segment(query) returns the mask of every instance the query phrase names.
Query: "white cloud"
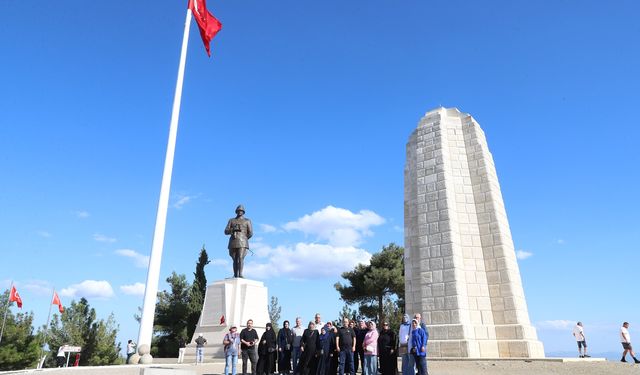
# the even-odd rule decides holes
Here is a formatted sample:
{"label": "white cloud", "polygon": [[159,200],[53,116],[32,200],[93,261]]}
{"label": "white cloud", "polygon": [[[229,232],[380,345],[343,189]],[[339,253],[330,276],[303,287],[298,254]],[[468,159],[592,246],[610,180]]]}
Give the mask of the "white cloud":
{"label": "white cloud", "polygon": [[563,239],[557,239],[556,242],[558,245],[562,245],[566,244],[566,241]]}
{"label": "white cloud", "polygon": [[210,264],[214,266],[219,266],[223,267],[224,266],[228,266],[230,262],[228,261],[230,260],[213,258],[213,259],[210,260]]}
{"label": "white cloud", "polygon": [[319,240],[324,240],[328,241],[330,245],[338,247],[351,247],[359,245],[362,241],[362,238],[373,234],[370,228],[384,223],[385,219],[373,212],[368,210],[362,210],[358,213],[354,213],[346,209],[338,208],[332,206],[328,206],[320,210],[291,222],[286,223],[283,227],[286,231],[297,230],[309,235],[314,235]]}
{"label": "white cloud", "polygon": [[113,243],[117,241],[117,239],[112,237],[109,237],[105,235],[99,233],[95,233],[93,236],[94,240],[100,242]]}
{"label": "white cloud", "polygon": [[61,290],[60,295],[64,297],[77,298],[81,297],[90,298],[101,298],[106,299],[114,296],[114,292],[109,282],[102,280],[103,281],[91,280],[85,280],[78,284],[74,284]]}
{"label": "white cloud", "polygon": [[130,249],[119,249],[114,252],[121,256],[127,257],[132,259],[136,267],[143,268],[147,268],[149,263],[149,256],[144,255]]}
{"label": "white cloud", "polygon": [[20,285],[21,288],[29,291],[35,294],[40,295],[51,295],[53,290],[52,286],[49,282],[42,280],[30,280],[25,283]]}
{"label": "white cloud", "polygon": [[89,217],[90,216],[89,212],[85,211],[76,211],[75,214],[77,218],[81,219],[85,219]]}
{"label": "white cloud", "polygon": [[272,233],[277,231],[277,228],[274,226],[267,224],[259,224],[260,230],[263,233]]}
{"label": "white cloud", "polygon": [[517,249],[516,254],[517,259],[523,260],[528,258],[532,256],[533,254],[533,253],[523,250],[518,250]]}
{"label": "white cloud", "polygon": [[45,238],[50,238],[52,236],[50,232],[44,231],[42,230],[37,232],[38,236]]}
{"label": "white cloud", "polygon": [[143,296],[145,291],[145,284],[138,282],[135,283],[131,285],[124,285],[120,286],[120,289],[124,294],[138,296]]}
{"label": "white cloud", "polygon": [[250,257],[245,258],[246,263],[244,273],[257,278],[286,277],[296,279],[313,279],[338,276],[343,272],[351,270],[359,263],[368,264],[372,255],[365,250],[350,246],[335,246],[327,244],[305,243],[298,243],[294,246],[280,246],[273,248],[263,244],[256,244],[253,248],[256,258]]}
{"label": "white cloud", "polygon": [[575,325],[577,321],[571,320],[548,320],[544,321],[536,322],[535,326],[539,329],[548,330],[567,330]]}
{"label": "white cloud", "polygon": [[197,195],[193,195],[179,194],[178,193],[176,202],[174,202],[173,207],[177,209],[182,209],[184,205],[188,204],[189,203],[194,199],[195,199],[199,196]]}

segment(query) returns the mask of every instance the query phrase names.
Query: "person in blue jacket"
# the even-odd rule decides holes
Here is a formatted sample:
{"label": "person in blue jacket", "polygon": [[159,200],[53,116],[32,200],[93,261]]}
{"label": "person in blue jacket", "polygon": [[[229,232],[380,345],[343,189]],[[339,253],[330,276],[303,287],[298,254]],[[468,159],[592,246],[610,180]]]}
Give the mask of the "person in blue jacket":
{"label": "person in blue jacket", "polygon": [[411,350],[415,360],[415,364],[418,371],[418,375],[428,375],[426,358],[427,352],[428,333],[420,326],[418,320],[414,319],[412,321],[411,344]]}

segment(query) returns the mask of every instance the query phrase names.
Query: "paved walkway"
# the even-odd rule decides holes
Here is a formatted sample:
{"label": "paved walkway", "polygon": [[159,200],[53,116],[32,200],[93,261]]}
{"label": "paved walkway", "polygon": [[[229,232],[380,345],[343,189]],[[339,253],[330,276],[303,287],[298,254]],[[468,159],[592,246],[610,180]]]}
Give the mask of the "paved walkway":
{"label": "paved walkway", "polygon": [[[640,373],[640,366],[626,363],[592,360],[574,361],[563,361],[559,359],[549,359],[545,360],[429,360],[429,374],[440,375],[595,375],[619,375],[632,374],[636,375]],[[152,365],[131,365],[92,367],[84,367],[0,372],[1,375],[14,374],[76,375],[82,374],[93,375],[218,375],[224,373],[224,363],[218,359],[213,362],[202,365],[184,364],[156,363]],[[237,370],[241,370],[241,361],[239,361]]]}

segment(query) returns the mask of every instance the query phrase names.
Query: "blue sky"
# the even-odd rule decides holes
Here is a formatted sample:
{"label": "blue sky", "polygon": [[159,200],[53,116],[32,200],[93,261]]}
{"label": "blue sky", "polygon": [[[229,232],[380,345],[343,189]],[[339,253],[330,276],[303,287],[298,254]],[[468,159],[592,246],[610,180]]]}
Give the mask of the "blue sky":
{"label": "blue sky", "polygon": [[[631,321],[631,334],[640,323],[635,265],[639,248],[638,139],[640,32],[637,2],[557,1],[317,1],[209,1],[209,7],[223,24],[208,59],[192,24],[161,278],[174,271],[192,276],[198,252],[204,242],[213,261],[206,270],[210,282],[230,275],[223,227],[237,204],[243,203],[256,228],[256,255],[247,259],[249,269],[281,300],[284,318],[310,317],[317,311],[332,319],[343,306],[332,286],[341,273],[390,242],[403,243],[403,171],[406,141],[424,112],[441,105],[473,114],[484,129],[495,160],[516,248],[531,255],[519,262],[530,314],[547,351],[574,350],[570,329],[576,320],[583,320],[592,352],[618,350],[617,329],[623,320]],[[44,324],[52,286],[62,292],[63,304],[84,295],[103,317],[113,311],[121,327],[120,340],[137,337],[138,328],[132,317],[143,299],[135,293],[146,278],[145,257],[150,251],[187,1],[67,1],[0,1],[0,239],[0,281],[6,288],[15,279],[28,309]]]}

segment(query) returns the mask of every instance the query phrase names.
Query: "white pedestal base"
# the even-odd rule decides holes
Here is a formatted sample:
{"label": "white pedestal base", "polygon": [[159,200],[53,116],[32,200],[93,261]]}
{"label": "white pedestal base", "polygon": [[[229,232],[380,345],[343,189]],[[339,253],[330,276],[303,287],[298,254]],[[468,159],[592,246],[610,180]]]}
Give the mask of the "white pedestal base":
{"label": "white pedestal base", "polygon": [[[236,326],[239,332],[246,327],[247,320],[252,319],[259,336],[264,332],[266,325],[270,320],[268,313],[268,291],[263,282],[239,278],[231,278],[217,281],[207,287],[204,303],[200,318],[192,339],[185,352],[185,362],[195,361],[195,340],[201,332],[208,342],[205,348],[205,358],[224,358],[223,347],[222,343],[224,336],[232,326]],[[225,316],[225,322],[220,324],[221,316]]]}

